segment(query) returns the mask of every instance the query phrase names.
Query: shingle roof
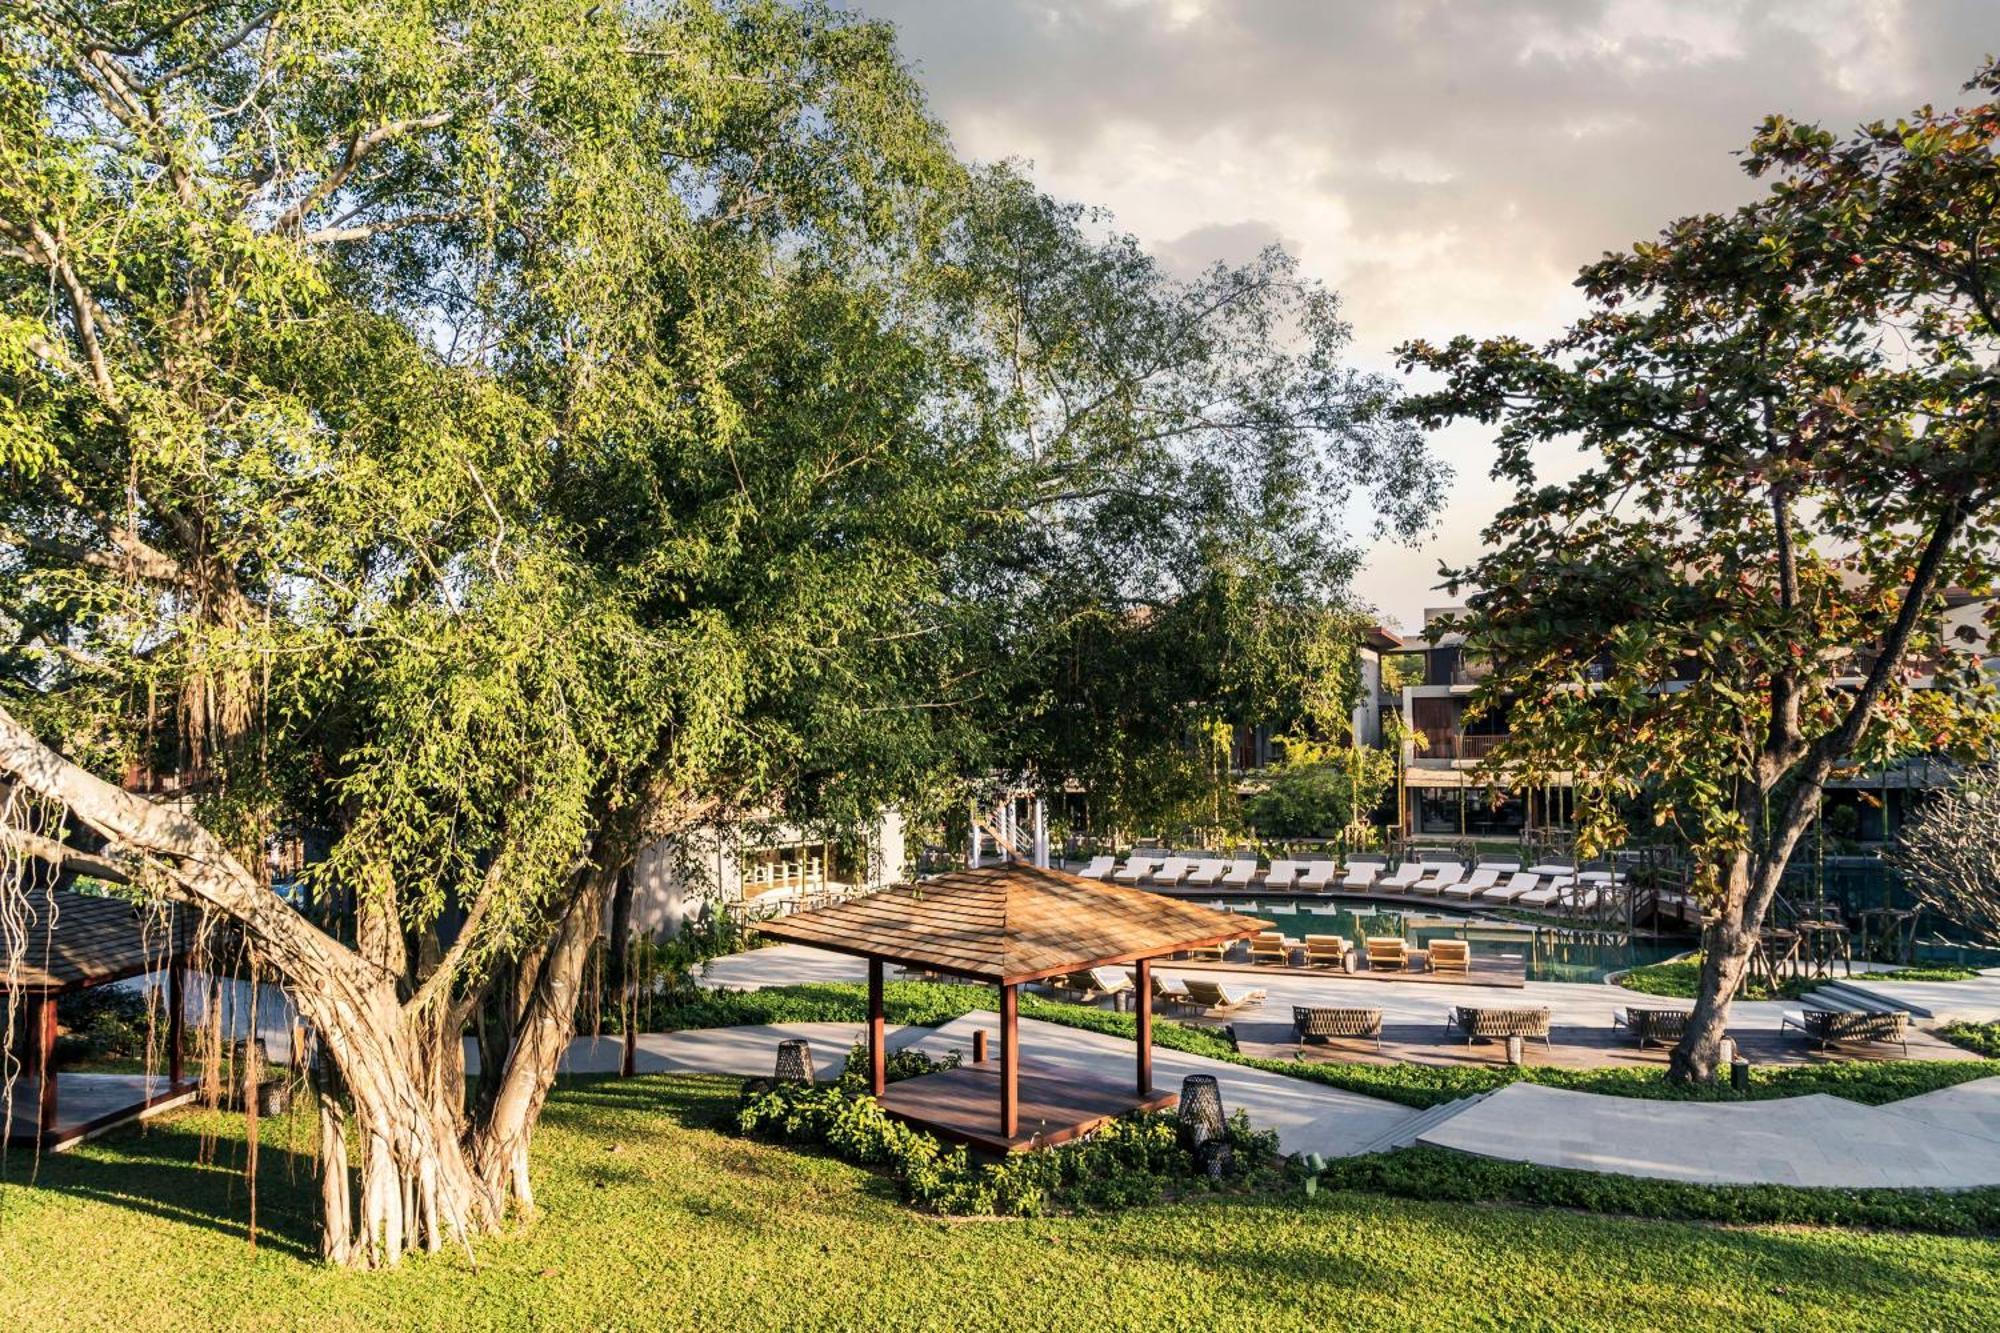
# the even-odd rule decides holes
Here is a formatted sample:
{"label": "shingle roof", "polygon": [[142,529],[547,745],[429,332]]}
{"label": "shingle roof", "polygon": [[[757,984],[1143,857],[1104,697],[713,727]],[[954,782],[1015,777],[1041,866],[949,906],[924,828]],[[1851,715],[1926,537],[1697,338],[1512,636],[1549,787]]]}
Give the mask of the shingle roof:
{"label": "shingle roof", "polygon": [[1081,878],[1061,871],[1011,865],[952,873],[758,925],[759,932],[771,938],[999,983],[1033,980],[1093,966],[1159,956],[1197,945],[1215,944],[1253,934],[1268,923],[1136,889]]}
{"label": "shingle roof", "polygon": [[[190,933],[186,912],[135,906],[123,899],[32,887],[27,894],[26,932],[22,948],[14,959],[8,959],[7,932],[0,932],[0,992],[13,985],[22,991],[61,991],[133,977],[164,968],[171,956],[186,952]],[[170,938],[169,921],[176,922]]]}

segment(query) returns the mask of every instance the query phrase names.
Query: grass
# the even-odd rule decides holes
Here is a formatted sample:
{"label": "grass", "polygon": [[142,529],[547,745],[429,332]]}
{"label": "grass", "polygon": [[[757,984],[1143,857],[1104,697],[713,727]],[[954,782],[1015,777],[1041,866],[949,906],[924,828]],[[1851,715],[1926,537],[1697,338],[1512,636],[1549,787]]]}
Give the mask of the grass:
{"label": "grass", "polygon": [[[0,1190],[0,1304],[16,1327],[117,1329],[535,1327],[871,1328],[1346,1327],[1979,1327],[2000,1307],[2000,1246],[1990,1240],[1824,1228],[1738,1227],[1607,1218],[1550,1208],[1414,1201],[1328,1188],[1314,1200],[1209,1198],[1106,1215],[1007,1221],[933,1219],[900,1206],[882,1179],[827,1157],[736,1139],[715,1128],[735,1106],[735,1080],[694,1075],[567,1083],[553,1096],[535,1147],[542,1215],[534,1226],[480,1242],[475,1266],[451,1251],[378,1275],[327,1270],[311,1260],[309,1171],[282,1151],[288,1134],[303,1147],[305,1126],[267,1120],[259,1205],[268,1234],[255,1253],[241,1239],[240,1120],[185,1112],[41,1162],[39,1183]],[[213,1134],[221,1166],[199,1165],[203,1134]],[[30,1163],[13,1155],[8,1174],[19,1178]]]}
{"label": "grass", "polygon": [[1960,1022],[1947,1025],[1939,1030],[1940,1036],[1981,1056],[1989,1058],[2000,1058],[2000,1023],[1974,1023]]}
{"label": "grass", "polygon": [[[1696,957],[1636,967],[1623,974],[1619,983],[1626,989],[1649,995],[1692,999],[1696,993],[1700,962]],[[1860,975],[1859,981],[1897,981],[1949,982],[1970,980],[1980,975],[1975,968],[1938,965],[1908,967],[1885,971],[1873,971]],[[1747,1000],[1794,999],[1827,983],[1819,979],[1784,978],[1775,990],[1757,979],[1746,979],[1739,997]]]}
{"label": "grass", "polygon": [[[1991,1060],[1819,1062],[1807,1065],[1754,1067],[1749,1093],[1737,1094],[1725,1083],[1687,1087],[1669,1082],[1662,1067],[1575,1070],[1536,1066],[1445,1066],[1399,1063],[1385,1065],[1260,1059],[1240,1054],[1221,1029],[1155,1020],[1156,1044],[1421,1108],[1496,1089],[1516,1081],[1621,1096],[1663,1100],[1755,1100],[1825,1093],[1868,1104],[1881,1104],[2000,1073],[2000,1063]],[[854,983],[811,983],[746,992],[709,992],[651,1017],[667,1029],[810,1021],[859,1022],[865,1018],[865,988]],[[885,1013],[889,1022],[936,1026],[971,1012],[995,1007],[991,992],[983,987],[902,981],[885,986]],[[1021,994],[1021,1015],[1132,1040],[1136,1037],[1135,1016]]]}

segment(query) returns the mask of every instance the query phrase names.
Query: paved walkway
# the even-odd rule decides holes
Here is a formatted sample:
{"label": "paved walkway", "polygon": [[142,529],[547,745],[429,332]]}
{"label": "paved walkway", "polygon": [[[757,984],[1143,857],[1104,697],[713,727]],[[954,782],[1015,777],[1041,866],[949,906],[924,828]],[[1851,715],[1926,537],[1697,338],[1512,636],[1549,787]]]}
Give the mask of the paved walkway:
{"label": "paved walkway", "polygon": [[1940,1024],[1957,1021],[1981,1023],[2000,1021],[2000,968],[1984,969],[1975,979],[1956,982],[1928,982],[1875,980],[1858,970],[1853,978],[1834,978],[1846,988],[1867,993],[1920,1016],[1928,1013],[1930,1020]]}

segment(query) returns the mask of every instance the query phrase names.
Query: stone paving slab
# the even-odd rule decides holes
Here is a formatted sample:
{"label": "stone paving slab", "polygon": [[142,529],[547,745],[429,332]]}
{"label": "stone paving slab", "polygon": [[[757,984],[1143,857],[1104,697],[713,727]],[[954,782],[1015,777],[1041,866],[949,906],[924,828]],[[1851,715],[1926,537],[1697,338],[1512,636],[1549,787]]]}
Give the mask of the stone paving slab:
{"label": "stone paving slab", "polygon": [[2000,1077],[1982,1079],[1910,1098],[1880,1107],[1883,1111],[1915,1119],[1959,1133],[2000,1141]]}
{"label": "stone paving slab", "polygon": [[1973,979],[1955,982],[1882,981],[1857,973],[1852,979],[1836,978],[1840,985],[1878,997],[1895,1006],[1929,1013],[1937,1023],[1963,1022],[1980,1023],[2000,1021],[2000,969],[1987,969]]}
{"label": "stone paving slab", "polygon": [[2000,1184],[2000,1141],[1977,1137],[1913,1117],[1822,1095],[1743,1103],[1684,1103],[1621,1098],[1515,1083],[1421,1134],[1418,1142],[1484,1156],[1553,1166],[1707,1184],[1779,1184],[1834,1187],[1955,1188]]}

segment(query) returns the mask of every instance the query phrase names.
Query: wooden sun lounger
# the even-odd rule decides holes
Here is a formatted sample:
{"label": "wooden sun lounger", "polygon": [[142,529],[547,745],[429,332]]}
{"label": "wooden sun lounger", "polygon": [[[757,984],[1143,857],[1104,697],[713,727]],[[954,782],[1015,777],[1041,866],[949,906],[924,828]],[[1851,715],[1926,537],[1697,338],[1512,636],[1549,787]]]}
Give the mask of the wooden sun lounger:
{"label": "wooden sun lounger", "polygon": [[1266,1000],[1266,989],[1237,986],[1194,978],[1186,978],[1183,983],[1186,991],[1186,1002],[1213,1012],[1233,1011],[1261,1004]]}
{"label": "wooden sun lounger", "polygon": [[1407,971],[1409,960],[1409,951],[1407,943],[1402,937],[1366,937],[1365,948],[1370,970]]}
{"label": "wooden sun lounger", "polygon": [[1309,934],[1304,937],[1307,967],[1320,967],[1343,968],[1350,941],[1345,936],[1321,934]]}
{"label": "wooden sun lounger", "polygon": [[1427,948],[1429,968],[1434,973],[1444,973],[1449,972],[1469,975],[1470,965],[1469,942],[1462,940],[1438,939],[1431,941]]}
{"label": "wooden sun lounger", "polygon": [[1289,965],[1291,943],[1279,930],[1259,931],[1250,941],[1250,962],[1255,963],[1274,963],[1281,965]]}

